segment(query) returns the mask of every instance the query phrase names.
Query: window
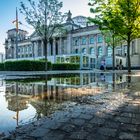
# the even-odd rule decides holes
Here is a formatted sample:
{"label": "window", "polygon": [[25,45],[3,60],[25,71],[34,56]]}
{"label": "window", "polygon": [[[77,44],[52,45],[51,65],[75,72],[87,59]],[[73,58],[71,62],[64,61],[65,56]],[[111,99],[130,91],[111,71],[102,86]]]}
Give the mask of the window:
{"label": "window", "polygon": [[124,45],[124,54],[126,57],[127,51],[127,45]]}
{"label": "window", "polygon": [[78,46],[79,44],[79,38],[73,38],[73,46]]}
{"label": "window", "polygon": [[82,40],[82,45],[86,45],[86,37],[83,37]]}
{"label": "window", "polygon": [[32,50],[32,48],[30,44],[28,47],[28,52],[31,52]]}
{"label": "window", "polygon": [[91,55],[95,55],[95,49],[94,48],[90,48],[90,53]]}
{"label": "window", "polygon": [[135,54],[135,43],[136,42],[132,41],[132,55]]}
{"label": "window", "polygon": [[86,54],[86,48],[83,48],[82,51],[83,54]]}
{"label": "window", "polygon": [[94,37],[90,37],[90,44],[94,44]]}
{"label": "window", "polygon": [[101,56],[102,54],[102,47],[99,47],[98,50],[98,56]]}
{"label": "window", "polygon": [[78,49],[77,50],[76,48],[75,53],[78,54]]}
{"label": "window", "polygon": [[23,52],[24,49],[23,48],[22,46],[20,51]]}
{"label": "window", "polygon": [[27,52],[27,47],[24,48],[25,52]]}
{"label": "window", "polygon": [[20,53],[20,48],[18,48],[18,52]]}
{"label": "window", "polygon": [[112,56],[112,48],[109,46],[107,49],[107,54],[108,56]]}
{"label": "window", "polygon": [[103,42],[103,38],[102,35],[98,35],[98,43],[102,43]]}

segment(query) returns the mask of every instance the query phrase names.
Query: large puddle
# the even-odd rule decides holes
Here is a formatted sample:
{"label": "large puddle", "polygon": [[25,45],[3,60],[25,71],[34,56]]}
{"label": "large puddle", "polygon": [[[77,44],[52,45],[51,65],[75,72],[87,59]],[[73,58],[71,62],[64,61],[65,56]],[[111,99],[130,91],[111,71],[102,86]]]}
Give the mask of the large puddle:
{"label": "large puddle", "polygon": [[[41,117],[48,116],[59,110],[63,110],[67,106],[64,106],[68,103],[75,101],[75,99],[82,96],[102,94],[103,93],[115,91],[119,92],[119,91],[123,92],[129,88],[137,88],[139,91],[139,84],[140,78],[137,76],[132,77],[130,81],[127,75],[123,74],[100,74],[90,73],[88,74],[83,74],[56,76],[58,75],[38,78],[27,79],[9,80],[4,80],[0,79],[0,133],[5,132],[3,133],[8,133],[13,130],[18,126],[26,124],[32,122],[41,118]],[[131,83],[135,83],[133,87]]]}

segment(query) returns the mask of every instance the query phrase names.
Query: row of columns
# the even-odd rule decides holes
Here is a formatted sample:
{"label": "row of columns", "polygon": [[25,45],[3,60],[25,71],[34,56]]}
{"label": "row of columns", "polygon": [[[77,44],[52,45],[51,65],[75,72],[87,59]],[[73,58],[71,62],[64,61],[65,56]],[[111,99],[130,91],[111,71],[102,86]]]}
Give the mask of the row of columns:
{"label": "row of columns", "polygon": [[[47,46],[47,55],[49,56],[54,55],[52,56],[56,56],[56,54],[57,54],[61,55],[63,52],[64,43],[62,41],[62,37],[60,37],[59,40],[56,40],[56,38],[53,39],[53,42],[48,43]],[[33,50],[32,50],[34,54],[34,57],[42,57],[46,54],[44,54],[45,49],[44,48],[43,41],[41,41],[41,47],[39,44],[40,41],[38,40],[36,41],[34,41],[33,44]],[[37,54],[40,52],[37,50],[41,49],[41,55]],[[42,48],[39,48],[40,47]]]}

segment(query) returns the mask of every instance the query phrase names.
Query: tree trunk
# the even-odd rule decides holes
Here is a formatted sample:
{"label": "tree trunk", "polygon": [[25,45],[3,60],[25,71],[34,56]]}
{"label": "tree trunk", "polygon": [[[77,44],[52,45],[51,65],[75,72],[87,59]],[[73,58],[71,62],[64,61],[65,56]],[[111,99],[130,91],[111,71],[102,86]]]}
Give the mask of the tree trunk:
{"label": "tree trunk", "polygon": [[131,40],[130,42],[130,36],[128,34],[127,47],[127,61],[128,65],[127,63],[128,69],[128,73],[131,73],[131,65],[130,52],[130,44]]}
{"label": "tree trunk", "polygon": [[45,39],[43,40],[44,46],[45,58],[45,71],[49,70],[48,69],[47,60],[47,45],[48,41]]}
{"label": "tree trunk", "polygon": [[113,47],[112,45],[113,49],[112,59],[113,63],[113,72],[115,69],[115,39],[113,34]]}

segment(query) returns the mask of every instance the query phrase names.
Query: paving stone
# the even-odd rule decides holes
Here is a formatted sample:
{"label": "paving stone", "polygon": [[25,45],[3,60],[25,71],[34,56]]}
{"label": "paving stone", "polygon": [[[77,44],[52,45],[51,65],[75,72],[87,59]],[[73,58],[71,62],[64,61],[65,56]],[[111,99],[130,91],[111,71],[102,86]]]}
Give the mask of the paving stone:
{"label": "paving stone", "polygon": [[140,118],[138,119],[133,118],[132,120],[132,124],[139,125],[140,125],[140,119],[139,121]]}
{"label": "paving stone", "polygon": [[46,135],[46,134],[51,130],[42,128],[38,128],[32,132],[29,136],[34,137],[42,137]]}
{"label": "paving stone", "polygon": [[123,131],[134,132],[138,132],[138,130],[139,130],[137,125],[129,124],[121,124],[120,130],[121,129]]}
{"label": "paving stone", "polygon": [[89,134],[86,139],[87,140],[111,140],[110,137],[102,135],[94,134]]}
{"label": "paving stone", "polygon": [[109,128],[113,128],[117,129],[119,127],[120,123],[113,121],[109,121],[109,120],[105,122],[104,126]]}
{"label": "paving stone", "polygon": [[88,114],[81,114],[79,117],[79,118],[87,120],[89,120],[93,118],[93,116]]}
{"label": "paving stone", "polygon": [[105,128],[104,126],[103,128],[100,128],[98,129],[98,133],[104,135],[104,136],[108,136],[115,137],[116,133],[117,133],[117,129]]}
{"label": "paving stone", "polygon": [[44,140],[64,140],[64,135],[62,134],[60,134],[56,136],[45,136],[41,139]]}
{"label": "paving stone", "polygon": [[87,136],[89,133],[84,131],[78,132],[80,131],[76,132],[73,132],[70,136],[71,139],[76,140],[84,140]]}
{"label": "paving stone", "polygon": [[69,133],[73,131],[76,127],[75,125],[70,124],[66,124],[60,128],[62,130]]}
{"label": "paving stone", "polygon": [[133,135],[135,134],[130,133],[122,132],[119,134],[119,139],[124,140],[139,140]]}
{"label": "paving stone", "polygon": [[85,122],[85,120],[83,119],[73,119],[72,118],[71,123],[78,126],[82,126]]}
{"label": "paving stone", "polygon": [[131,118],[127,117],[123,117],[117,116],[115,119],[115,121],[119,121],[121,123],[131,123]]}
{"label": "paving stone", "polygon": [[44,134],[43,140],[63,140],[64,136],[65,138],[66,133],[62,132],[64,131],[58,130],[53,130],[51,131],[45,135]]}
{"label": "paving stone", "polygon": [[120,116],[125,117],[133,117],[133,113],[123,112],[123,114],[122,112]]}
{"label": "paving stone", "polygon": [[80,129],[84,131],[86,131],[92,133],[96,132],[96,131],[98,127],[93,125],[94,124],[90,124],[89,121],[87,124],[83,124],[85,125],[80,128]]}
{"label": "paving stone", "polygon": [[94,118],[89,122],[95,124],[100,125],[104,124],[105,120],[106,119],[102,119],[100,118],[96,117]]}
{"label": "paving stone", "polygon": [[73,118],[79,118],[79,117],[81,113],[82,112],[72,112],[74,113],[70,114],[70,117]]}

